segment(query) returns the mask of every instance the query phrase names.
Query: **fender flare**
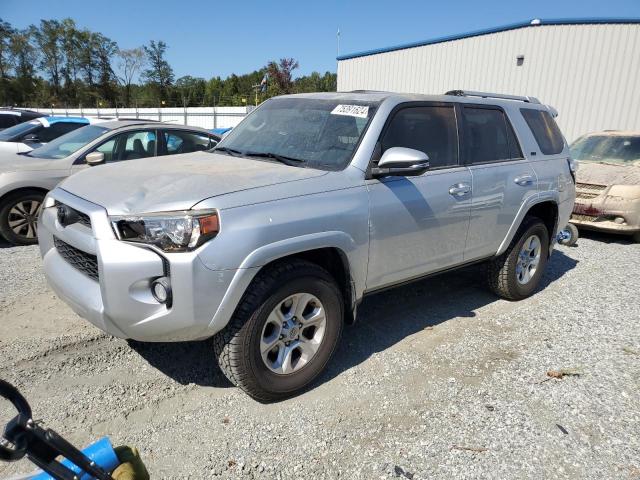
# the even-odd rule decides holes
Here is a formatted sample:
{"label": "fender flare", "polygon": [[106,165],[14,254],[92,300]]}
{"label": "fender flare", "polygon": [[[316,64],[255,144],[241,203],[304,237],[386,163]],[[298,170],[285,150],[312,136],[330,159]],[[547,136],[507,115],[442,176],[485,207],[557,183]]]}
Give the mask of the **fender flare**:
{"label": "fender flare", "polygon": [[[501,243],[495,255],[498,256],[505,252],[516,234],[524,218],[530,209],[537,204],[550,201],[556,204],[557,207],[560,203],[559,194],[557,191],[546,191],[544,192],[540,192],[526,199],[521,206],[505,237]],[[553,237],[554,233],[553,231],[550,237]]]}
{"label": "fender flare", "polygon": [[275,260],[297,253],[322,248],[337,248],[343,251],[348,258],[348,253],[354,250],[357,246],[353,238],[343,232],[337,231],[326,231],[289,238],[261,246],[247,255],[236,272],[223,298],[208,327],[211,333],[214,334],[223,329],[229,321],[246,290],[262,267]]}

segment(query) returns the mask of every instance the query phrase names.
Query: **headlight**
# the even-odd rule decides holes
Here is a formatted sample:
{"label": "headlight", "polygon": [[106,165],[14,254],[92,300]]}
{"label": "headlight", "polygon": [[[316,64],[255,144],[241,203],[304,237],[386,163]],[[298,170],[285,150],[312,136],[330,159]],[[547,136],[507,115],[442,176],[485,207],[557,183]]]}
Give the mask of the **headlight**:
{"label": "headlight", "polygon": [[631,185],[618,184],[611,187],[607,194],[610,197],[619,197],[628,200],[632,200],[640,198],[640,185],[636,185],[630,184]]}
{"label": "headlight", "polygon": [[114,216],[110,217],[114,229],[119,239],[133,242],[137,242],[155,245],[164,251],[171,252],[188,251],[196,248],[208,240],[216,236],[219,230],[219,220],[217,210],[203,210],[201,211],[184,211],[164,212],[134,216]]}

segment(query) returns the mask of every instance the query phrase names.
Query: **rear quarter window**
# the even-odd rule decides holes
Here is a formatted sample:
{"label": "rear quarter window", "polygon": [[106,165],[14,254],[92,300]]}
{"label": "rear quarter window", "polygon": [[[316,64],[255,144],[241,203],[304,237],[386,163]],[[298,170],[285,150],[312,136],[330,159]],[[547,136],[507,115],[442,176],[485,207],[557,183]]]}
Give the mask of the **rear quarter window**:
{"label": "rear quarter window", "polygon": [[520,110],[536,141],[542,153],[546,155],[552,155],[561,153],[564,148],[564,140],[562,134],[555,121],[547,111],[524,108]]}

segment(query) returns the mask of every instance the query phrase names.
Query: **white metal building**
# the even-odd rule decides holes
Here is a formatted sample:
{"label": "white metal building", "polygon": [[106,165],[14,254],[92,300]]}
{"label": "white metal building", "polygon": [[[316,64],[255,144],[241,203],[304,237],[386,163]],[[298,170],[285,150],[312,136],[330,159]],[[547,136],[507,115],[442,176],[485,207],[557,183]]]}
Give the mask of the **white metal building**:
{"label": "white metal building", "polygon": [[536,20],[529,22],[352,54],[338,57],[338,91],[365,89],[417,93],[442,94],[448,90],[460,89],[533,96],[560,111],[557,120],[569,142],[588,132],[607,129],[640,129],[640,19]]}

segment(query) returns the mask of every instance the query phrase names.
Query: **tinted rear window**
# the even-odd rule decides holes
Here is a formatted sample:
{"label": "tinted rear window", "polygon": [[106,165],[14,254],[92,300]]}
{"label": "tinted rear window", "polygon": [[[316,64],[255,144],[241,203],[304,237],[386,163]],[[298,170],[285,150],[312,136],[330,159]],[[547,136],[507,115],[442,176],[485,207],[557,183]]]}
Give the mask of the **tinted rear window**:
{"label": "tinted rear window", "polygon": [[521,112],[526,122],[531,130],[542,153],[546,155],[560,154],[564,148],[564,142],[563,137],[556,123],[547,111],[532,109],[521,109]]}
{"label": "tinted rear window", "polygon": [[463,115],[465,127],[465,153],[468,163],[474,164],[519,159],[523,157],[521,150],[510,123],[503,111],[497,108],[475,107],[464,105],[463,110]]}

